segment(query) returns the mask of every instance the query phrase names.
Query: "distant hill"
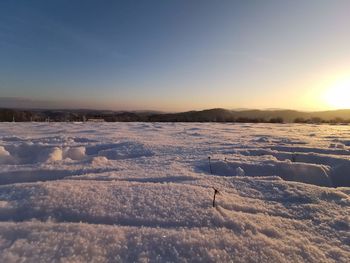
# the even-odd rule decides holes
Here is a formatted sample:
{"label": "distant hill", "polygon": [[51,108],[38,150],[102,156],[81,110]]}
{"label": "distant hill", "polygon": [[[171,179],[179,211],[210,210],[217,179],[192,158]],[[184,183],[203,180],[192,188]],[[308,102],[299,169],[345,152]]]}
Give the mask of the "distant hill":
{"label": "distant hill", "polygon": [[48,110],[38,109],[34,110],[10,109],[0,109],[0,121],[81,121],[85,121],[91,119],[101,119],[108,122],[114,122],[118,121],[125,122],[212,122],[250,122],[257,123],[261,122],[284,123],[282,122],[317,123],[327,122],[336,123],[350,123],[350,110],[318,111],[320,112],[306,112],[291,110],[229,110],[217,108],[199,111],[192,111],[176,113],[162,113],[151,111],[112,111],[90,110]]}
{"label": "distant hill", "polygon": [[236,110],[214,109],[208,109],[210,110],[184,112],[180,113],[151,115],[151,121],[181,121],[186,122],[188,121],[193,122],[197,121],[231,122],[306,122],[328,122],[333,121],[346,122],[350,121],[350,110],[323,111],[319,112],[304,112],[292,110]]}

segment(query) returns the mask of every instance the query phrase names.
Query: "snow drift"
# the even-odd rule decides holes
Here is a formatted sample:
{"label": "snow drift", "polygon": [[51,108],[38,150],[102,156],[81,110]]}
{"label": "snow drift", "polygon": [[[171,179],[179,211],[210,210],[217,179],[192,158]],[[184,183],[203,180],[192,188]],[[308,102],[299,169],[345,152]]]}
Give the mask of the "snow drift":
{"label": "snow drift", "polygon": [[[185,123],[0,123],[0,261],[11,262],[270,262],[350,262],[350,145],[350,127],[301,125]],[[216,208],[212,206],[213,188],[218,189]]]}

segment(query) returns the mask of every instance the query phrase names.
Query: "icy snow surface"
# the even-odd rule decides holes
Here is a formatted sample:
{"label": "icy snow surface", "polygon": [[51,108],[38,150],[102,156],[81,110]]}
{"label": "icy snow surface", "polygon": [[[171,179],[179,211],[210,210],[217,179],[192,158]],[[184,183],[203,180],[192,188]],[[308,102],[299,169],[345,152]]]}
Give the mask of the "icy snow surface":
{"label": "icy snow surface", "polygon": [[[108,123],[0,123],[0,262],[7,262],[189,262],[350,262],[350,126],[284,125],[264,124]],[[216,207],[212,208],[213,187],[219,190],[216,200]]]}

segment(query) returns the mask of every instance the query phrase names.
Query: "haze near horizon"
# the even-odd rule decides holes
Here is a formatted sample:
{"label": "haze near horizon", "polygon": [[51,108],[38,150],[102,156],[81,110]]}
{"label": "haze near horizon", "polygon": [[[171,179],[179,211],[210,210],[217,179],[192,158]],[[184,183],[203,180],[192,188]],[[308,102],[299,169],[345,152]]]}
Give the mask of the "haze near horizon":
{"label": "haze near horizon", "polygon": [[327,1],[222,1],[218,2],[206,1],[103,1],[11,1],[6,0],[0,2],[0,105],[18,105],[19,101],[31,101],[38,107],[45,105],[54,107],[126,110],[145,110],[180,111],[210,108],[285,108],[301,110],[325,110],[343,108],[350,108],[350,22],[350,2],[345,0]]}

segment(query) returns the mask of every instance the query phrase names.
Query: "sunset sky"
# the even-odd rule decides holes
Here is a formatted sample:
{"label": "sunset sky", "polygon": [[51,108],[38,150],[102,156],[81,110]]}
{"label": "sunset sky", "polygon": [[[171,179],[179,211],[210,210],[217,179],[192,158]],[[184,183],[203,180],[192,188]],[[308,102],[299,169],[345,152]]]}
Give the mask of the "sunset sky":
{"label": "sunset sky", "polygon": [[18,100],[32,101],[36,106],[125,110],[151,110],[178,111],[218,107],[230,109],[241,108],[284,108],[304,110],[320,110],[350,107],[350,0],[242,1],[74,1],[70,0],[50,1],[31,1],[1,0],[0,8],[0,102],[8,100],[15,106]]}

